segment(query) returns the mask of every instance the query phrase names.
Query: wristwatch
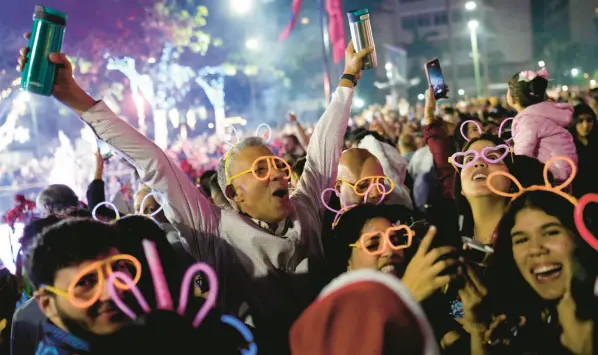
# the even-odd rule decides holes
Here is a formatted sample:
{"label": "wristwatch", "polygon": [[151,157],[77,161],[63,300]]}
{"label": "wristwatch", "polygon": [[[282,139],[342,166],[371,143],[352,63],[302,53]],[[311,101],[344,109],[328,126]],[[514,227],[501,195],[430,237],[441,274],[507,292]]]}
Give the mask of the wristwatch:
{"label": "wristwatch", "polygon": [[340,80],[346,79],[351,81],[353,83],[354,87],[356,87],[358,82],[356,77],[354,75],[345,73],[341,76]]}

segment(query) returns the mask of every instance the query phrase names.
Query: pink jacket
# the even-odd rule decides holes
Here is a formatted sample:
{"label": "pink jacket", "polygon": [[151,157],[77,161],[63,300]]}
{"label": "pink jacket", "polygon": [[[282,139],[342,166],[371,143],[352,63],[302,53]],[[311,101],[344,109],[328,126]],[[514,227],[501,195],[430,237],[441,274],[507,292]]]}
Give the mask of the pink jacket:
{"label": "pink jacket", "polygon": [[[524,155],[535,158],[545,164],[552,156],[565,156],[571,158],[577,166],[578,158],[573,138],[566,128],[572,122],[573,108],[567,104],[550,102],[546,101],[528,107],[517,115],[513,121],[514,152],[518,155]],[[564,181],[571,175],[571,167],[565,161],[557,161],[550,167],[550,171],[556,181]]]}

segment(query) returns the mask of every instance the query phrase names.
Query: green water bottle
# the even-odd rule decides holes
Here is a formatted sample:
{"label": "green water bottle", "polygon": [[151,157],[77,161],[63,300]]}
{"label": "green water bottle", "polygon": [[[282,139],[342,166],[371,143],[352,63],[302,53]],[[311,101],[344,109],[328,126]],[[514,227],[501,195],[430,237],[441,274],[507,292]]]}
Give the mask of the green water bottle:
{"label": "green water bottle", "polygon": [[67,15],[59,11],[39,5],[36,5],[34,10],[32,31],[28,46],[29,50],[26,63],[23,70],[21,80],[21,88],[30,92],[50,97],[55,79],[57,67],[49,61],[49,54],[55,52],[60,52],[62,45],[66,24]]}

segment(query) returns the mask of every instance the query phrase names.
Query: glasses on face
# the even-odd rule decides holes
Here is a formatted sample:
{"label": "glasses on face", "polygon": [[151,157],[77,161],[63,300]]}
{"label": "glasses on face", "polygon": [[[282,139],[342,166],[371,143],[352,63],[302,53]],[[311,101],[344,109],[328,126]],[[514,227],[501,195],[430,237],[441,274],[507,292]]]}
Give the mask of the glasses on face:
{"label": "glasses on face", "polygon": [[[49,285],[42,285],[41,289],[46,290],[60,296],[68,298],[73,305],[78,308],[87,308],[94,304],[101,297],[107,277],[117,271],[132,275],[133,283],[137,284],[141,276],[141,264],[138,259],[130,255],[124,254],[119,254],[90,264],[81,270],[72,281],[66,291],[57,288]],[[130,290],[129,286],[115,278],[115,286],[121,290]]]}
{"label": "glasses on face", "polygon": [[[276,156],[265,156],[257,159],[253,162],[252,167],[233,176],[232,177],[227,177],[227,185],[229,185],[234,179],[247,174],[252,173],[256,179],[263,181],[269,179],[272,173],[277,170],[283,172],[286,180],[290,179],[291,173],[291,168],[285,160]],[[228,157],[225,163],[225,168],[228,164]],[[228,176],[228,173],[226,169],[226,175]]]}
{"label": "glasses on face", "polygon": [[513,161],[513,148],[505,144],[500,144],[502,145],[485,147],[479,152],[475,150],[469,150],[465,152],[459,152],[455,153],[449,158],[449,162],[453,165],[456,170],[467,168],[473,166],[480,158],[489,164],[497,164],[504,160],[507,154],[511,153],[511,161]]}
{"label": "glasses on face", "polygon": [[393,191],[395,187],[395,183],[389,178],[385,176],[373,176],[369,177],[366,177],[359,180],[354,184],[347,181],[339,177],[338,180],[352,187],[356,195],[361,196],[365,196],[368,191],[373,184],[375,185],[377,190],[380,194],[385,196],[389,194]]}
{"label": "glasses on face", "polygon": [[405,225],[398,226],[389,227],[385,232],[374,232],[362,234],[358,243],[351,244],[348,246],[355,248],[361,248],[366,253],[370,255],[381,255],[388,247],[393,250],[399,250],[407,248],[411,245],[414,233],[411,228]]}

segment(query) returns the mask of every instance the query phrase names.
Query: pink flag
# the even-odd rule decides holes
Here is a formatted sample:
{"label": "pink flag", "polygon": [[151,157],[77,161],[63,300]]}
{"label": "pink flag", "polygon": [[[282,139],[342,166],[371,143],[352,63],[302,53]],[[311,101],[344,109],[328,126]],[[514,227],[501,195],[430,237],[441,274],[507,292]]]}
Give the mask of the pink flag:
{"label": "pink flag", "polygon": [[292,15],[290,20],[287,26],[279,36],[279,40],[286,40],[290,35],[290,34],[295,26],[297,19],[299,15],[301,6],[302,4],[302,0],[293,0],[292,5]]}
{"label": "pink flag", "polygon": [[344,58],[346,46],[344,20],[342,9],[342,0],[327,0],[326,7],[329,18],[329,34],[333,59],[335,63],[339,63]]}

